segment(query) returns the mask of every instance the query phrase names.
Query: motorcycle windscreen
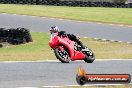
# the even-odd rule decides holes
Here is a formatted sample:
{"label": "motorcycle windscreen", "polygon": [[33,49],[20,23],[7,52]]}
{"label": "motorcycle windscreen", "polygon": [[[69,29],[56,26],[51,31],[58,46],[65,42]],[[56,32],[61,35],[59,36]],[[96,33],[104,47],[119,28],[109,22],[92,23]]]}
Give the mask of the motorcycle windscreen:
{"label": "motorcycle windscreen", "polygon": [[55,48],[58,43],[58,39],[55,33],[52,33],[50,36],[50,40],[49,44],[51,48]]}
{"label": "motorcycle windscreen", "polygon": [[50,36],[50,39],[53,39],[55,35],[53,32]]}

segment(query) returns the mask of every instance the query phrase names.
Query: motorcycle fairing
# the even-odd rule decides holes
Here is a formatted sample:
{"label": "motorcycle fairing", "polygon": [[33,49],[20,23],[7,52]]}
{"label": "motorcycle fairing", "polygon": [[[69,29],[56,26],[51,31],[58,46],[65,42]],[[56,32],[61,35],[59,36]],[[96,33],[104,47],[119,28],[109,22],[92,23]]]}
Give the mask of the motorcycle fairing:
{"label": "motorcycle fairing", "polygon": [[[74,47],[75,42],[70,40],[71,39],[65,38],[60,38],[59,41],[60,44],[63,45],[68,48],[68,49],[70,53],[71,60],[82,60],[86,57],[85,56],[84,54],[80,52],[75,50]],[[64,40],[65,40],[65,41],[64,42]],[[62,41],[63,41],[63,42],[62,43]]]}

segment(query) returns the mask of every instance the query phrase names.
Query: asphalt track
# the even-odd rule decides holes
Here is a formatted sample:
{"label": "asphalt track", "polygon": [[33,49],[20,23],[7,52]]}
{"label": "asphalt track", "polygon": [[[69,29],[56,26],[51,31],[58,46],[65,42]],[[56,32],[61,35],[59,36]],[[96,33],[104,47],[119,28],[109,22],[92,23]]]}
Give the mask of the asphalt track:
{"label": "asphalt track", "polygon": [[[126,74],[124,73],[131,74],[132,76],[132,60],[126,60],[128,61],[122,60],[112,60],[110,61],[95,61],[94,63],[90,64],[83,62],[72,62],[68,64],[63,64],[59,62],[30,62],[10,63],[6,63],[0,62],[0,88],[7,88],[30,87],[51,86],[59,86],[72,85],[76,85],[75,77],[77,70],[77,68],[80,64],[85,69],[87,73],[105,73],[114,73],[121,73]],[[21,27],[28,28],[32,31],[43,32],[48,32],[50,27],[50,26],[57,25],[63,30],[67,30],[69,32],[85,37],[85,36],[89,37],[93,37],[121,41],[128,42],[132,42],[132,29],[131,27],[123,26],[119,26],[106,24],[102,24],[87,22],[82,22],[67,20],[56,19],[35,17],[6,14],[0,14],[0,27],[8,28],[15,27]]]}
{"label": "asphalt track", "polygon": [[108,73],[117,74],[128,74],[132,75],[132,60],[111,60],[106,60],[102,61],[95,61],[94,63],[90,64],[83,62],[72,62],[67,64],[63,64],[60,62],[28,62],[8,63],[4,63],[0,62],[0,88],[13,88],[28,87],[53,86],[60,86],[73,85],[77,85],[76,80],[75,81],[76,77],[77,69],[80,65],[85,69],[88,74],[92,73],[95,74],[104,74]]}
{"label": "asphalt track", "polygon": [[105,39],[112,40],[127,42],[132,42],[132,27],[129,27],[121,25],[117,26],[118,25],[105,24],[97,23],[87,22],[83,22],[68,20],[57,19],[51,18],[40,17],[24,16],[18,15],[4,14],[0,14],[0,27],[8,28],[15,27],[22,27],[30,29],[31,31],[44,32],[49,32],[49,28],[54,25],[55,25],[59,26],[61,30],[65,30],[71,33],[77,34],[77,35],[85,37],[89,37]]}

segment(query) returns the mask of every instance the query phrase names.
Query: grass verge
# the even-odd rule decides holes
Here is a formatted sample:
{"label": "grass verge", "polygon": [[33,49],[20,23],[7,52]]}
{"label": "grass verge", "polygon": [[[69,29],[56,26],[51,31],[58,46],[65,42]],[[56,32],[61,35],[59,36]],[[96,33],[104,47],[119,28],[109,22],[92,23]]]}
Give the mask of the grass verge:
{"label": "grass verge", "polygon": [[[49,40],[49,34],[45,33],[34,32],[30,34],[32,35],[34,41],[30,43],[26,44],[16,45],[17,46],[13,45],[7,47],[1,48],[0,49],[0,61],[28,61],[45,60],[52,60],[52,59],[56,60],[56,59],[53,52],[50,48],[48,44]],[[92,49],[95,54],[97,59],[101,58],[102,59],[109,59],[114,58],[119,59],[117,58],[131,59],[132,57],[132,44],[123,43],[109,42],[98,41],[90,38],[81,38],[81,41],[90,48]]]}
{"label": "grass verge", "polygon": [[3,13],[18,14],[30,15],[37,16],[42,16],[49,17],[60,18],[76,20],[85,21],[101,22],[110,23],[127,24],[132,24],[132,19],[131,21],[132,17],[132,12],[131,8],[111,8],[95,7],[74,7],[58,6],[53,6],[37,5],[23,5],[7,4],[0,4],[0,13]]}

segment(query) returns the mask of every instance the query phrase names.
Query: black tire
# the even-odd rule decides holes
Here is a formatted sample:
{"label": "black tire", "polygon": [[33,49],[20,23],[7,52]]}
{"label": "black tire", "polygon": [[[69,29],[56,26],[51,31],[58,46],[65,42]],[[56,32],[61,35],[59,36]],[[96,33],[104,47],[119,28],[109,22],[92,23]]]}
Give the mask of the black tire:
{"label": "black tire", "polygon": [[95,56],[91,49],[89,49],[92,54],[93,55],[89,55],[89,52],[85,52],[85,56],[84,61],[88,63],[92,63],[95,59]]}
{"label": "black tire", "polygon": [[56,58],[58,59],[63,63],[69,63],[70,59],[69,54],[64,48],[63,54],[64,53],[68,56],[65,58],[63,58],[60,54],[61,51],[59,51],[59,48],[56,48],[54,51]]}

